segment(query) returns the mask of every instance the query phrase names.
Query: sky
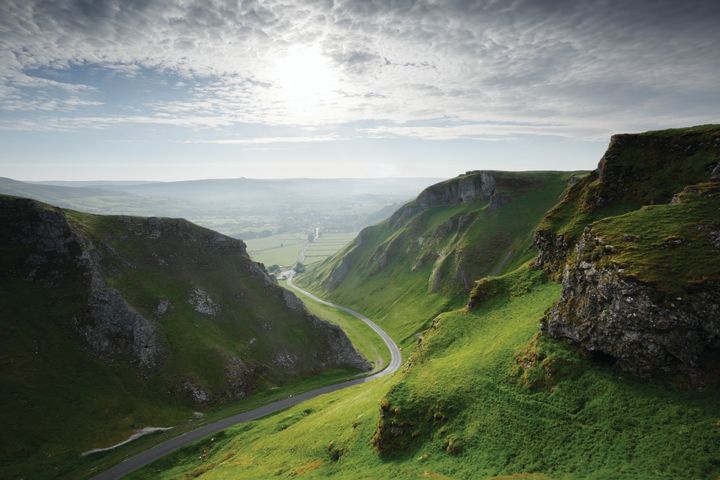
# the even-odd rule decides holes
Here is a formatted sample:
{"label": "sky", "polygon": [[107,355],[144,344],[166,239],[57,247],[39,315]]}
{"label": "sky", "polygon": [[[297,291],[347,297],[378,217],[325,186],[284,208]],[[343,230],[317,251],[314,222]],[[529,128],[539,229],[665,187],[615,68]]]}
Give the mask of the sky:
{"label": "sky", "polygon": [[451,177],[468,170],[574,170],[595,168],[612,134],[720,122],[720,5],[719,1],[501,0],[250,0],[0,0],[0,176],[29,180],[173,180],[232,177]]}

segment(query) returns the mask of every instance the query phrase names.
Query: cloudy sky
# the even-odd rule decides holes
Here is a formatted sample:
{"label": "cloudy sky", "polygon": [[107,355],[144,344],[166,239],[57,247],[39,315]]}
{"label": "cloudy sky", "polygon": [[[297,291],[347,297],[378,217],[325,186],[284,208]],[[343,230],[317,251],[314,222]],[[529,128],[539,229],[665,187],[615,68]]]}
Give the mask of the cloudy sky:
{"label": "cloudy sky", "polygon": [[243,176],[258,177],[452,176],[469,169],[587,169],[595,166],[612,133],[720,122],[720,5],[719,1],[347,0],[157,0],[0,0],[0,176],[29,179],[176,179]]}

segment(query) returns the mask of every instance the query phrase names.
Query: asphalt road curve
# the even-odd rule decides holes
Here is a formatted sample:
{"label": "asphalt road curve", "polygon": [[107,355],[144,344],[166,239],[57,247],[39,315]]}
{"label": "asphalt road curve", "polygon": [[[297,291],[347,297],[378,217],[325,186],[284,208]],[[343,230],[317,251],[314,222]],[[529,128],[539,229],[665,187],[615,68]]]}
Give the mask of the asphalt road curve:
{"label": "asphalt road curve", "polygon": [[391,352],[391,360],[383,370],[368,376],[362,377],[323,387],[302,393],[235,415],[228,417],[165,441],[134,456],[128,458],[111,468],[93,477],[92,480],[113,480],[118,479],[202,438],[237,424],[254,420],[296,405],[318,396],[370,381],[374,379],[394,373],[400,368],[402,361],[400,349],[390,336],[376,324],[363,315],[349,308],[323,300],[293,284],[291,274],[288,279],[288,286],[300,294],[308,297],[317,302],[337,309],[347,313],[359,319],[371,327],[383,340]]}

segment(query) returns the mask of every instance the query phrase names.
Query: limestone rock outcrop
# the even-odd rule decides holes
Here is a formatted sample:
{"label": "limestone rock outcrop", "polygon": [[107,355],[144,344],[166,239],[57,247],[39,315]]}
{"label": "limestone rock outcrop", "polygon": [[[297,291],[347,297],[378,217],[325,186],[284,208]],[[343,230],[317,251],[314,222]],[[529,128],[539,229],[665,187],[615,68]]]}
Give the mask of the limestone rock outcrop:
{"label": "limestone rock outcrop", "polygon": [[540,327],[553,337],[569,340],[610,362],[614,362],[623,370],[642,377],[653,377],[659,374],[699,376],[702,357],[708,350],[720,348],[720,281],[702,282],[681,294],[665,292],[625,274],[622,268],[603,264],[602,258],[588,259],[587,251],[595,249],[602,240],[594,236],[589,227],[577,245],[575,253],[564,267],[562,282],[563,289],[560,300],[548,313]]}

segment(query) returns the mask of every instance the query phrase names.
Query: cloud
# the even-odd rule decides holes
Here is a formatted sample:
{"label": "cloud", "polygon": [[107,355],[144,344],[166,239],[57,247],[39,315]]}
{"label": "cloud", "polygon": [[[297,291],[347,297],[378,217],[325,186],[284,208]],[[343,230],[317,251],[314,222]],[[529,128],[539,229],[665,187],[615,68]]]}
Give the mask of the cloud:
{"label": "cloud", "polygon": [[218,139],[214,139],[194,140],[184,141],[184,143],[199,143],[208,144],[231,145],[263,145],[286,144],[308,143],[321,142],[326,142],[340,140],[336,136],[291,136],[289,137],[268,137],[246,138]]}
{"label": "cloud", "polygon": [[429,140],[470,140],[497,141],[511,139],[521,135],[535,135],[574,138],[601,139],[605,138],[604,132],[586,128],[578,128],[565,125],[519,124],[511,123],[501,124],[481,123],[479,124],[431,125],[386,125],[369,128],[365,130],[368,137],[375,138],[388,138],[405,137]]}
{"label": "cloud", "polygon": [[[181,128],[216,128],[251,123],[308,127],[372,121],[380,125],[364,134],[438,138],[490,137],[548,133],[590,138],[620,130],[674,126],[680,119],[687,124],[717,121],[720,99],[716,93],[720,69],[720,3],[713,1],[647,1],[593,0],[587,1],[401,0],[209,1],[191,0],[5,0],[0,6],[0,126],[31,128],[89,128],[131,123],[172,125]],[[154,72],[187,86],[185,97],[147,102],[131,111],[120,101],[97,96],[116,87],[40,77],[36,70],[69,72],[81,65],[94,65],[114,74],[119,82]],[[315,48],[328,58],[334,76],[333,87],[304,103],[285,95],[289,81],[273,77],[277,60],[300,48]],[[457,119],[464,127],[406,127],[408,122],[426,122],[438,118]],[[552,124],[566,127],[527,127],[531,124]],[[492,131],[487,122],[505,126]]]}

